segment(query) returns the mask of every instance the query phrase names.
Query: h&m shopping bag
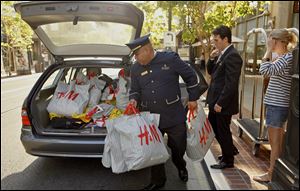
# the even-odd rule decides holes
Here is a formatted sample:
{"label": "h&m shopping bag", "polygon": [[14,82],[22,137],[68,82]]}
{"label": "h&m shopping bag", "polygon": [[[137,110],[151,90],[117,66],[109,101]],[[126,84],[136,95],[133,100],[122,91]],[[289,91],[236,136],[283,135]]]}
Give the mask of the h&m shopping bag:
{"label": "h&m shopping bag", "polygon": [[212,143],[214,139],[215,135],[208,119],[205,114],[205,113],[201,105],[198,105],[197,115],[195,117],[193,111],[189,111],[188,121],[187,140],[187,144],[186,153],[189,158],[194,161],[202,161]]}
{"label": "h&m shopping bag", "polygon": [[72,81],[71,80],[70,85],[66,84],[63,82],[59,82],[54,94],[50,102],[47,107],[47,111],[50,113],[54,113],[68,117],[70,117],[73,115],[79,114],[83,113],[88,103],[89,99],[89,89],[90,85],[89,83],[85,85],[78,85],[74,82],[76,81]]}
{"label": "h&m shopping bag", "polygon": [[102,159],[102,163],[104,167],[109,168],[111,167],[113,173],[121,173],[129,171],[126,165],[124,156],[121,149],[120,135],[119,134],[112,125],[109,120],[106,122],[107,134],[105,140],[104,150]]}
{"label": "h&m shopping bag", "polygon": [[90,82],[89,99],[89,101],[87,107],[89,111],[91,109],[98,104],[101,98],[102,92],[102,90],[105,86],[106,82],[97,78],[98,77],[94,77],[89,80]]}
{"label": "h&m shopping bag", "polygon": [[129,94],[130,82],[130,78],[126,77],[124,77],[120,76],[119,79],[118,86],[118,90],[116,94],[116,105],[119,109],[124,110],[126,109],[127,105],[129,102]]}
{"label": "h&m shopping bag", "polygon": [[[168,161],[169,155],[166,148],[164,144],[163,137],[161,133],[158,128],[159,120],[159,114],[152,114],[149,112],[143,112],[130,115],[124,115],[118,118],[106,121],[106,125],[108,128],[112,128],[118,133],[120,137],[121,151],[128,171],[133,170],[137,170],[158,164],[165,163],[167,159]],[[112,161],[111,165],[114,173],[114,164]]]}

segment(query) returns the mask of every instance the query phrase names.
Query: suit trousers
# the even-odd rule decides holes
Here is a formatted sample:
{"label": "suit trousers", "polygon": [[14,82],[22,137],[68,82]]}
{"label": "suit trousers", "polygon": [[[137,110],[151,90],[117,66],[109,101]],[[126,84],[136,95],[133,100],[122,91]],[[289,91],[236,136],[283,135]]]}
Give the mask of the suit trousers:
{"label": "suit trousers", "polygon": [[[178,170],[187,168],[186,167],[186,162],[183,158],[184,155],[186,150],[187,128],[186,123],[181,124],[170,127],[161,129],[162,128],[159,128],[163,136],[165,133],[168,135],[168,139],[167,144],[171,151],[172,160]],[[153,183],[159,185],[165,183],[166,179],[165,164],[163,163],[164,164],[159,164],[151,167],[151,183]]]}
{"label": "suit trousers", "polygon": [[211,124],[215,134],[215,138],[216,138],[221,148],[223,157],[222,161],[226,162],[227,163],[234,163],[233,149],[235,148],[233,144],[232,136],[230,128],[230,126],[232,115],[225,115],[211,111],[210,110],[208,117],[209,120]]}

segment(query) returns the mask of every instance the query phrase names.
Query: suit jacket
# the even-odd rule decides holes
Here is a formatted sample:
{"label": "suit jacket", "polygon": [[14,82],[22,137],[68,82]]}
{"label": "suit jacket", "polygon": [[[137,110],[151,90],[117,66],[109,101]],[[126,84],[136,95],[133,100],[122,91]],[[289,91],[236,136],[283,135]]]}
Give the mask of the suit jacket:
{"label": "suit jacket", "polygon": [[200,96],[200,89],[195,71],[187,64],[181,60],[177,53],[169,52],[157,52],[156,55],[150,63],[145,66],[140,65],[139,63],[135,63],[131,68],[131,82],[130,99],[135,99],[139,104],[142,111],[148,111],[160,114],[160,128],[166,128],[186,122],[186,114],[181,99],[181,93],[179,83],[179,74],[183,79],[187,86],[187,90],[189,94],[189,101],[196,101]]}
{"label": "suit jacket", "polygon": [[239,80],[242,66],[243,62],[241,57],[235,48],[231,45],[224,53],[221,57],[217,63],[217,58],[214,60],[209,60],[207,64],[207,68],[208,72],[211,76],[211,82],[208,91],[207,98],[207,102],[210,111],[214,111],[214,106],[216,103],[222,107],[221,114],[228,115],[233,115],[239,113]]}

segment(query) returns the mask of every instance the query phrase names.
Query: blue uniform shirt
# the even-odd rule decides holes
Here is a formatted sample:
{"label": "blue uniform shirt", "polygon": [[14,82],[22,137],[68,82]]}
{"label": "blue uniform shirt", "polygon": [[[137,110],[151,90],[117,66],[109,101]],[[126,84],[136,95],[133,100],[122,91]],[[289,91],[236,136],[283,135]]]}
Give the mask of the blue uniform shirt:
{"label": "blue uniform shirt", "polygon": [[189,101],[195,101],[200,98],[199,86],[196,73],[190,66],[181,60],[177,53],[171,52],[157,52],[155,56],[151,62],[145,66],[135,63],[131,69],[131,82],[130,99],[135,99],[141,107],[143,111],[149,111],[153,113],[160,113],[160,128],[166,128],[186,122],[186,114],[183,106],[181,102],[181,93],[179,85],[179,74],[187,85],[187,90],[189,94]]}

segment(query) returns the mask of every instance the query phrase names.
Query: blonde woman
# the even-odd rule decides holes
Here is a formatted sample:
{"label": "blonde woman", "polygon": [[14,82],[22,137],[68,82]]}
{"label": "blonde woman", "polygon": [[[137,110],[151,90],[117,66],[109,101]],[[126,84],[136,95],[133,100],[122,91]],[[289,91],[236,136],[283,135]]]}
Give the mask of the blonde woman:
{"label": "blonde woman", "polygon": [[[274,167],[276,159],[278,158],[281,152],[282,148],[282,144],[284,132],[284,127],[288,117],[289,102],[290,96],[291,81],[292,79],[289,73],[292,63],[292,55],[291,50],[296,43],[296,38],[294,34],[290,32],[285,29],[275,29],[270,33],[267,44],[267,50],[263,59],[263,62],[260,67],[260,73],[271,78],[268,86],[264,100],[266,111],[266,125],[268,129],[269,142],[271,147],[270,162],[270,166],[269,171],[259,176],[254,176],[253,179],[254,180],[262,182],[268,182],[271,180]],[[275,61],[270,61],[271,59],[272,52],[277,54],[278,56]]]}

